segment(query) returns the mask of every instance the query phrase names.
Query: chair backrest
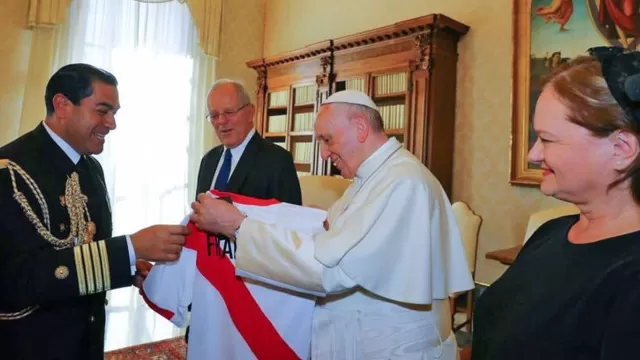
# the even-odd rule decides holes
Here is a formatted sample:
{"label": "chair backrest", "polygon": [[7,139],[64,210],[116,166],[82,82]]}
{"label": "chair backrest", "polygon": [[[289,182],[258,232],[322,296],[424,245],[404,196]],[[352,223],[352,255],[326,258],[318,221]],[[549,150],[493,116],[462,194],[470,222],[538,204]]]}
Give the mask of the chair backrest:
{"label": "chair backrest", "polygon": [[523,243],[525,243],[530,237],[541,225],[550,220],[556,218],[566,215],[576,214],[580,211],[576,206],[572,204],[568,204],[551,208],[533,213],[530,217],[528,222],[524,239]]}
{"label": "chair backrest", "polygon": [[468,262],[469,269],[472,275],[475,271],[477,247],[479,231],[482,220],[480,216],[474,213],[466,203],[459,201],[452,204],[453,212],[455,216],[465,250],[466,257]]}
{"label": "chair backrest", "polygon": [[299,178],[302,194],[302,204],[305,206],[314,206],[326,210],[342,196],[347,187],[351,184],[350,180],[345,179],[333,176],[307,175]]}

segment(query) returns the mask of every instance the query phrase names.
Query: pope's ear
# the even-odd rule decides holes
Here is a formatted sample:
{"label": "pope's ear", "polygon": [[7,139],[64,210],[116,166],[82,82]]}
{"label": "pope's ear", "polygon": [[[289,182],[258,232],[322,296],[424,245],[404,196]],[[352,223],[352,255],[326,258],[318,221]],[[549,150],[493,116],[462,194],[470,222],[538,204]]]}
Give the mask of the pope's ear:
{"label": "pope's ear", "polygon": [[370,129],[369,120],[362,114],[356,114],[351,118],[352,124],[355,128],[357,132],[357,138],[360,143],[364,142],[368,136]]}

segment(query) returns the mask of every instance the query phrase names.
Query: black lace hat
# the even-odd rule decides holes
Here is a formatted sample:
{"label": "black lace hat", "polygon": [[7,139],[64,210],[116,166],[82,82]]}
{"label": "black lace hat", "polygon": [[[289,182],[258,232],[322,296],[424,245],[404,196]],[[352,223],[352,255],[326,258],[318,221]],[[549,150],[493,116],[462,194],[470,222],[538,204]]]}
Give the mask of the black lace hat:
{"label": "black lace hat", "polygon": [[588,53],[599,61],[601,65],[601,70],[611,93],[616,101],[633,121],[633,126],[636,131],[640,130],[640,52],[636,51],[629,51],[620,47],[610,47],[602,46],[588,49]]}

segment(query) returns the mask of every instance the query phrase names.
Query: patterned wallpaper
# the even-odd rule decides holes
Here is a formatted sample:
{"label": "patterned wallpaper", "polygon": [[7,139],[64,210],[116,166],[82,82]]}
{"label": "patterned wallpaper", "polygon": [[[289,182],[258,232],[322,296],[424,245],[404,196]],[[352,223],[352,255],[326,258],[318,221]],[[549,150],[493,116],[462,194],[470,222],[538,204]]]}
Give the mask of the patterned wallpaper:
{"label": "patterned wallpaper", "polygon": [[541,195],[536,188],[513,187],[509,183],[509,166],[511,67],[512,0],[452,0],[448,1],[430,0],[377,0],[374,8],[369,0],[325,0],[321,2],[294,0],[268,0],[266,4],[265,31],[265,56],[298,48],[319,41],[390,24],[394,22],[432,13],[442,13],[470,26],[470,31],[462,40],[459,47],[458,81],[453,200],[465,200],[483,219],[479,241],[476,272],[476,280],[485,283],[492,283],[506,268],[501,264],[485,259],[485,252],[522,243],[529,214],[533,212],[559,204],[559,201]]}

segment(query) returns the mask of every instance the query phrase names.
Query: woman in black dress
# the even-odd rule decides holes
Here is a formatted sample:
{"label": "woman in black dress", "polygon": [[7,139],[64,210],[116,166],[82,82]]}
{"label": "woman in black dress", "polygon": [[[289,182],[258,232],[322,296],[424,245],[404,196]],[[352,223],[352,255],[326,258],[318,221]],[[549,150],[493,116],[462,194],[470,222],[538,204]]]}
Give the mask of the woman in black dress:
{"label": "woman in black dress", "polygon": [[640,99],[640,74],[640,56],[639,52],[625,52],[622,48],[590,48],[590,56],[580,57],[554,70],[537,102],[533,122],[538,138],[529,154],[529,161],[539,163],[545,174],[540,189],[544,194],[578,205],[581,214],[557,218],[542,225],[526,243],[516,260],[501,277],[490,286],[479,299],[475,308],[472,360],[516,360],[595,359],[610,360],[640,358],[636,348],[640,338],[640,104],[631,99]]}

